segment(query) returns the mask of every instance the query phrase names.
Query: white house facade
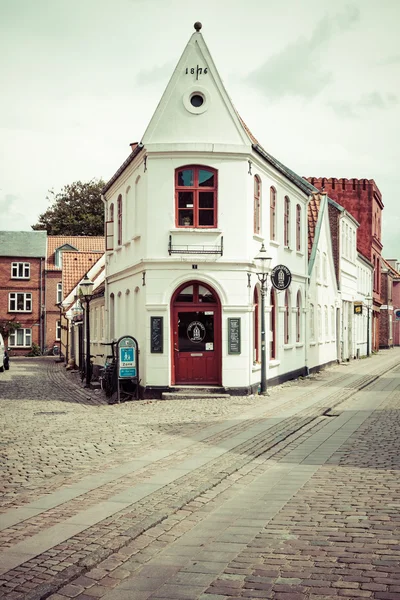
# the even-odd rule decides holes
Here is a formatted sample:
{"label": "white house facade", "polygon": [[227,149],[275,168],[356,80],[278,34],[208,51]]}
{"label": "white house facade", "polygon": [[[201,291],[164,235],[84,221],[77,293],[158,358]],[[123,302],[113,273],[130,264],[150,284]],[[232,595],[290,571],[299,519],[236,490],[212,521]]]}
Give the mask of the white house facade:
{"label": "white house facade", "polygon": [[[197,25],[140,143],[132,146],[132,153],[103,189],[107,233],[105,307],[106,337],[111,340],[130,334],[138,340],[140,354],[140,383],[142,395],[154,397],[175,386],[218,386],[237,393],[253,393],[259,385],[261,365],[261,291],[254,259],[263,243],[272,260],[272,266],[285,265],[291,273],[291,285],[285,290],[277,291],[268,280],[266,299],[267,380],[274,383],[305,373],[309,351],[307,337],[307,297],[309,293],[307,205],[314,187],[271,156],[259,145],[237,113],[224,87]],[[327,281],[323,283],[322,306],[337,307],[336,287],[331,277],[332,259],[326,240]],[[336,336],[330,328],[324,352],[312,356],[311,365],[326,364],[336,357]]]}

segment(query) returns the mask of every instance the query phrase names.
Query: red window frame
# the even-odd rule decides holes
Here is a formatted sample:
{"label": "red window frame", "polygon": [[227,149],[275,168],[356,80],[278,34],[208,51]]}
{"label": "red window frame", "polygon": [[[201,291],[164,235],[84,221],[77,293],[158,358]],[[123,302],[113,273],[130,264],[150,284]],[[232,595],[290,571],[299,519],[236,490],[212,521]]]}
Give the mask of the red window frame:
{"label": "red window frame", "polygon": [[301,207],[298,203],[296,206],[296,250],[299,251],[301,250]]}
{"label": "red window frame", "polygon": [[299,343],[301,339],[301,300],[300,291],[298,291],[296,301],[296,342]]}
{"label": "red window frame", "polygon": [[285,247],[289,247],[289,243],[290,221],[290,200],[288,196],[285,196],[284,203],[284,245]]}
{"label": "red window frame", "polygon": [[117,209],[118,229],[118,245],[122,245],[122,195],[119,195],[117,201]]}
{"label": "red window frame", "polygon": [[[183,165],[175,170],[175,226],[181,228],[195,228],[208,229],[217,227],[217,210],[218,174],[217,170],[211,167],[203,165]],[[199,174],[200,170],[205,170],[213,173],[214,178],[214,182],[213,186],[209,186],[199,185]],[[180,171],[193,170],[193,185],[189,186],[179,185],[178,178]],[[180,193],[188,192],[193,194],[193,207],[179,207]],[[213,193],[212,207],[200,207],[200,194],[203,192]],[[200,212],[212,213],[212,224],[202,225],[199,223],[200,219]],[[185,216],[185,212],[187,213],[192,211],[193,216],[192,221],[186,224],[181,221],[186,218],[190,221],[190,216]]]}
{"label": "red window frame", "polygon": [[284,306],[285,310],[284,311],[284,344],[289,344],[289,337],[290,333],[289,328],[290,330],[289,323],[289,296],[287,290],[285,293],[284,302]]}
{"label": "red window frame", "polygon": [[254,179],[254,234],[260,234],[261,230],[261,180],[259,176],[255,174]]}
{"label": "red window frame", "polygon": [[272,240],[276,240],[276,192],[275,188],[271,185],[270,192],[270,239]]}

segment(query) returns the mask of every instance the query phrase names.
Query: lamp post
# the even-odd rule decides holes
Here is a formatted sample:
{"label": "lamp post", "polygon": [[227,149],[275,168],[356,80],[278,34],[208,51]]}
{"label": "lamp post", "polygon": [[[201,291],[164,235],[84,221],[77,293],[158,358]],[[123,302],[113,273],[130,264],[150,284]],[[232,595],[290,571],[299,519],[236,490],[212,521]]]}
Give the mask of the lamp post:
{"label": "lamp post", "polygon": [[267,291],[267,287],[266,285],[272,258],[269,257],[263,243],[261,249],[254,259],[254,260],[259,271],[256,273],[261,285],[261,382],[260,395],[268,395],[267,389],[266,352],[265,312],[265,296]]}
{"label": "lamp post", "polygon": [[92,298],[93,283],[86,274],[84,278],[81,282],[79,288],[82,299],[85,300],[86,305],[85,310],[86,332],[86,363],[85,361],[86,380],[85,387],[90,387],[91,374],[90,353],[90,302]]}
{"label": "lamp post", "polygon": [[371,309],[370,302],[372,301],[372,297],[368,295],[368,296],[365,297],[365,301],[367,302],[366,306],[367,310],[367,357],[371,356],[370,355],[370,313]]}

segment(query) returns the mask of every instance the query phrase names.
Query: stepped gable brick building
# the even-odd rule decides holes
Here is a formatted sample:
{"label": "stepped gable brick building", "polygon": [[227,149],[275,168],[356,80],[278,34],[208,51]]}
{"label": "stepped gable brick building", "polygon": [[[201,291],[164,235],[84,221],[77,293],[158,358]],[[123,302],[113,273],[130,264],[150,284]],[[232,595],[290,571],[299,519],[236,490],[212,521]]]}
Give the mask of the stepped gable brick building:
{"label": "stepped gable brick building", "polygon": [[46,254],[46,239],[47,235],[45,231],[0,231],[0,322],[14,321],[20,324],[20,328],[10,335],[5,341],[11,349],[11,355],[25,355],[31,348],[33,343],[41,346],[43,342],[44,300],[44,266]]}
{"label": "stepped gable brick building", "polygon": [[389,348],[395,345],[400,345],[400,319],[398,313],[400,306],[400,264],[397,260],[393,259],[386,260],[382,258],[381,277],[381,297],[382,303],[380,313],[380,348]]}
{"label": "stepped gable brick building", "polygon": [[379,319],[381,300],[381,275],[382,253],[381,230],[383,205],[381,192],[373,179],[318,178],[314,177],[305,178],[319,190],[323,190],[335,201],[348,211],[356,220],[359,224],[357,235],[357,250],[374,265],[373,293],[373,316],[372,349],[377,351],[379,347],[380,332]]}
{"label": "stepped gable brick building", "polygon": [[[48,236],[46,266],[46,298],[45,302],[46,310],[44,347],[50,348],[61,345],[61,327],[60,304],[64,298],[71,290],[78,281],[72,282],[71,278],[77,277],[82,278],[83,274],[104,254],[105,244],[104,237],[100,236]],[[82,253],[83,257],[75,260],[76,253]],[[62,257],[65,251],[65,265]],[[75,270],[75,263],[79,266]],[[74,252],[74,257],[69,255]],[[68,265],[68,269],[63,268]]]}

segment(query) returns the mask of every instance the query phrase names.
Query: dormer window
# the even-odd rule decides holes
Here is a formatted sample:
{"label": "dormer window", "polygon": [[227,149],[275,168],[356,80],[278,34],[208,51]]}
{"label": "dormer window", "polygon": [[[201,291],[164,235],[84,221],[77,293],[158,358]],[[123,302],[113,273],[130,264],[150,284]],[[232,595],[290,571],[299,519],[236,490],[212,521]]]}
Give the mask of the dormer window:
{"label": "dormer window", "polygon": [[55,250],[55,265],[58,269],[62,269],[62,253],[65,251],[78,251],[78,249],[69,244],[63,244],[65,245],[61,246]]}
{"label": "dormer window", "polygon": [[217,171],[209,167],[197,166],[190,166],[181,168],[175,171],[176,225],[178,227],[203,228],[213,228],[217,227]]}

